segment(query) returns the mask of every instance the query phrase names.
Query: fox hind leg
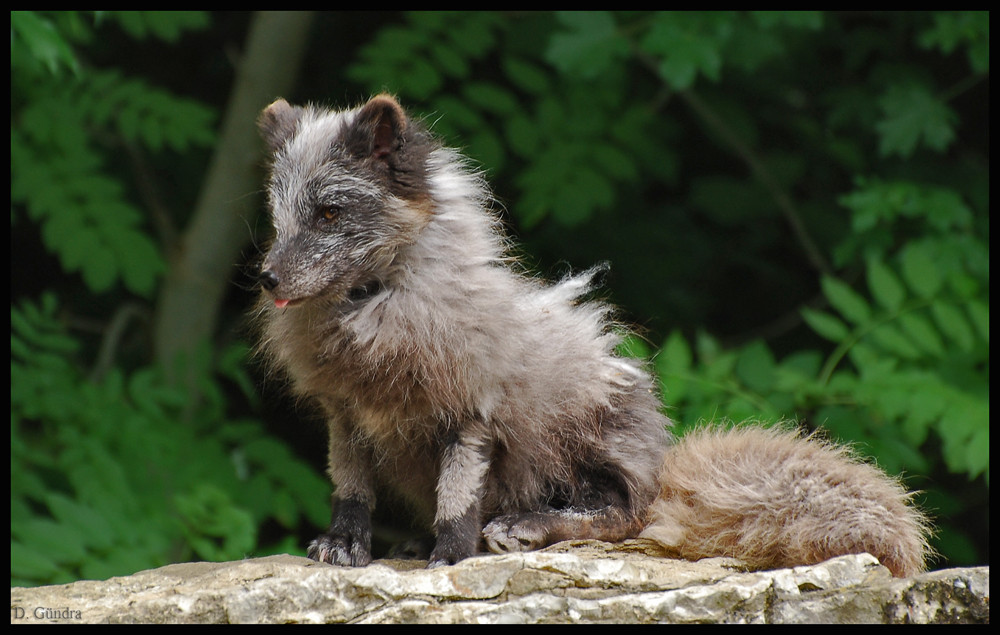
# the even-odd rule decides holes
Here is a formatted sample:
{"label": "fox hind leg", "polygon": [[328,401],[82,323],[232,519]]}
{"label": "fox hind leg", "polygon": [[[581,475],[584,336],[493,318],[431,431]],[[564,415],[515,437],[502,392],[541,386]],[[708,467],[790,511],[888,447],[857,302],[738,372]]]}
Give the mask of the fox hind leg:
{"label": "fox hind leg", "polygon": [[635,536],[641,528],[641,521],[621,506],[609,505],[598,509],[574,508],[556,509],[508,514],[495,517],[484,528],[482,533],[488,548],[495,553],[518,552],[535,550],[563,540],[578,539],[593,539],[615,542]]}
{"label": "fox hind leg", "polygon": [[627,468],[617,462],[604,458],[595,465],[584,463],[574,465],[571,477],[562,483],[551,485],[551,496],[537,507],[497,515],[483,528],[482,535],[489,550],[498,553],[531,551],[565,540],[588,539],[616,542],[634,537],[642,530],[644,522],[641,517],[655,492],[646,490]]}

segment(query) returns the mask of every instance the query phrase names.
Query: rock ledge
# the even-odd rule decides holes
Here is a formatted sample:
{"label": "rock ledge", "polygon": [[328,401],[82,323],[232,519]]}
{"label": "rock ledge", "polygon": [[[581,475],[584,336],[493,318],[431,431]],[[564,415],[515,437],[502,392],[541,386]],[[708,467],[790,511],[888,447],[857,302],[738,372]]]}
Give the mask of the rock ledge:
{"label": "rock ledge", "polygon": [[667,558],[654,543],[639,539],[614,545],[595,541],[571,541],[532,553],[478,556],[452,566],[427,571],[419,561],[382,560],[360,569],[333,567],[296,556],[282,555],[233,562],[176,564],[104,581],[81,581],[65,585],[11,589],[11,623],[502,623],[989,623],[989,567],[939,570],[897,580],[869,554],[843,556],[817,565],[749,573],[735,560],[720,558],[691,562]]}

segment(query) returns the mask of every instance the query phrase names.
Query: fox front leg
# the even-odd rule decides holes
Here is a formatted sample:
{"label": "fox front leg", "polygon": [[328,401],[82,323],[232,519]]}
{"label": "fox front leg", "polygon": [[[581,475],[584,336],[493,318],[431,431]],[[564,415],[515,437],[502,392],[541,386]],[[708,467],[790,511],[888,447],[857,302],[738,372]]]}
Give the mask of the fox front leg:
{"label": "fox front leg", "polygon": [[359,444],[350,433],[350,425],[344,415],[338,413],[328,419],[329,445],[329,473],[336,491],[332,499],[331,522],[327,531],[310,543],[307,552],[308,558],[331,564],[349,566],[367,566],[371,561],[371,513],[375,500],[372,466],[373,460],[368,449]]}
{"label": "fox front leg", "polygon": [[478,549],[482,524],[481,517],[481,503],[484,477],[489,467],[489,445],[482,437],[472,433],[458,435],[447,443],[442,454],[440,473],[437,485],[437,502],[434,526],[436,542],[427,567],[432,568],[453,564],[476,553]]}

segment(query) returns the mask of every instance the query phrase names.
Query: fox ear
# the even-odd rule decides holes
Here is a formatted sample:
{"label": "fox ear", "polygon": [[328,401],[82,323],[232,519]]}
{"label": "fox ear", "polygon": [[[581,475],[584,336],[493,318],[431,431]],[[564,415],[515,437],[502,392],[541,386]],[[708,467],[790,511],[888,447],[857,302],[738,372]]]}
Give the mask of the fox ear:
{"label": "fox ear", "polygon": [[381,94],[372,98],[358,113],[348,139],[348,147],[354,155],[365,158],[370,157],[384,161],[401,147],[403,136],[408,124],[405,112],[396,100],[391,95]]}
{"label": "fox ear", "polygon": [[262,136],[272,151],[276,152],[293,136],[302,113],[302,108],[292,106],[283,99],[278,99],[262,111],[258,119],[258,127]]}

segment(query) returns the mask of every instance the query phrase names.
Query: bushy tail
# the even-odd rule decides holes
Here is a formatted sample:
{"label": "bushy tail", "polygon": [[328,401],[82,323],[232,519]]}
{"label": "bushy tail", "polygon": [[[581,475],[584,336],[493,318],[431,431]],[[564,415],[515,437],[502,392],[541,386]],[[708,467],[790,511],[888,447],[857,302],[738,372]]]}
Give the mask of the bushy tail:
{"label": "bushy tail", "polygon": [[929,523],[925,515],[910,503],[911,495],[896,481],[877,468],[858,460],[848,449],[785,429],[746,426],[728,430],[704,428],[688,434],[669,451],[660,477],[662,492],[650,509],[649,523],[642,535],[675,550],[688,560],[721,555],[738,558],[757,568],[773,568],[812,564],[840,555],[867,552],[878,558],[895,576],[906,577],[922,571],[930,551],[928,544]]}

